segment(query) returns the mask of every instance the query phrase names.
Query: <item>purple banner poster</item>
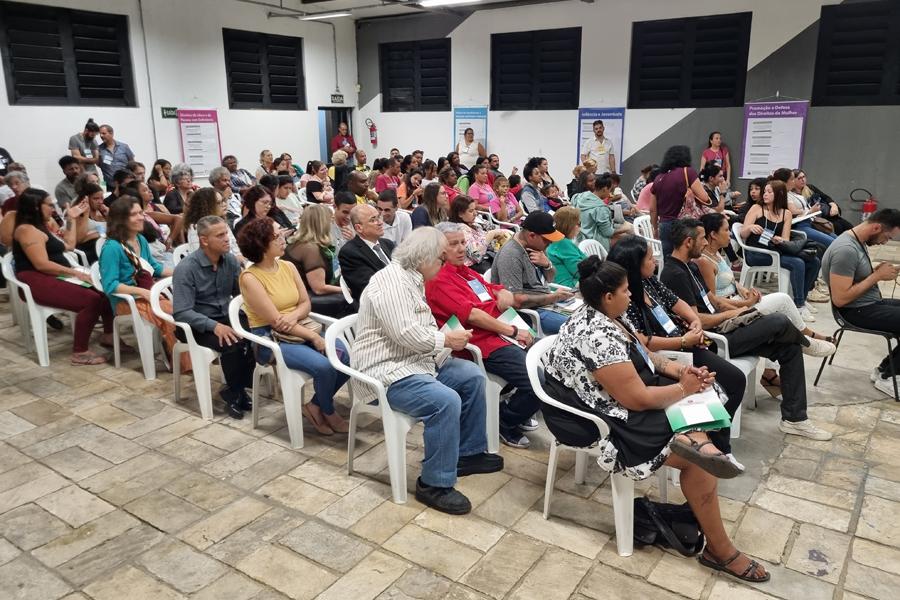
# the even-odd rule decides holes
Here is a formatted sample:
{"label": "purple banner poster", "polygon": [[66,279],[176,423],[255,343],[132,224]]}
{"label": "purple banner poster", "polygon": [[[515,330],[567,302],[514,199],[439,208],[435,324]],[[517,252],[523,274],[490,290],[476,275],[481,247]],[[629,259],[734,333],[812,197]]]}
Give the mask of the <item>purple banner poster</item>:
{"label": "purple banner poster", "polygon": [[745,104],[743,150],[739,177],[747,179],[767,176],[779,168],[799,168],[802,161],[805,128],[809,105],[809,101],[783,101],[779,102],[757,102]]}

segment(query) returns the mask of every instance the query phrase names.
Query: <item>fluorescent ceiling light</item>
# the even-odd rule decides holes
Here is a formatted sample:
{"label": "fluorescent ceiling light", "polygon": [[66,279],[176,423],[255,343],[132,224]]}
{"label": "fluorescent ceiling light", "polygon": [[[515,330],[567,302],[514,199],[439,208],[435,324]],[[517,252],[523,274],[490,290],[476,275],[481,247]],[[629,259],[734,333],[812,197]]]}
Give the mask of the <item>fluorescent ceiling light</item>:
{"label": "fluorescent ceiling light", "polygon": [[422,0],[417,3],[423,7],[429,8],[430,7],[439,7],[482,2],[479,0]]}
{"label": "fluorescent ceiling light", "polygon": [[300,19],[302,20],[319,20],[351,16],[351,12],[347,11],[338,11],[340,12],[316,13],[308,14]]}

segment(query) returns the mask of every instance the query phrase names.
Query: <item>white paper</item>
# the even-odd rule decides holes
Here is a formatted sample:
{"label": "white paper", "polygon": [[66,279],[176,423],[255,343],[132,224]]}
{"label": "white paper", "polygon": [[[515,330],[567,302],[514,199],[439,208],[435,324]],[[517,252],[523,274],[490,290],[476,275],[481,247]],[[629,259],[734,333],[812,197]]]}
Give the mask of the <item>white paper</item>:
{"label": "white paper", "polygon": [[713,421],[713,418],[709,409],[705,403],[700,403],[696,404],[688,404],[680,407],[681,412],[686,424],[688,426],[700,423],[705,423]]}

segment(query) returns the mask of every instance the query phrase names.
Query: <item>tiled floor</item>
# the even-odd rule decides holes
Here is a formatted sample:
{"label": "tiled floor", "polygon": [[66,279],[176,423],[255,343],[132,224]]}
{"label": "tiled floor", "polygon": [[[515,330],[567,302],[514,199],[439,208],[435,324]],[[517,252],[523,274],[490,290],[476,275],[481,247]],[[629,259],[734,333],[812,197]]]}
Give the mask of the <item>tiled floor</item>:
{"label": "tiled floor", "polygon": [[[767,562],[773,581],[757,586],[744,585],[700,567],[696,561],[649,548],[622,559],[615,554],[609,485],[602,471],[592,464],[585,485],[574,485],[572,456],[564,454],[550,521],[540,516],[548,446],[546,431],[535,432],[532,450],[502,450],[507,463],[503,473],[465,478],[459,485],[476,507],[469,517],[449,517],[425,508],[411,498],[405,506],[391,502],[379,423],[367,422],[359,433],[357,475],[347,476],[345,437],[324,438],[307,429],[304,449],[291,451],[280,403],[266,401],[259,430],[223,416],[219,405],[214,422],[201,420],[189,379],[184,401],[174,405],[171,375],[161,370],[158,381],[144,381],[136,355],[120,368],[68,367],[69,333],[51,333],[52,368],[37,367],[2,302],[0,318],[0,599],[68,599],[125,600],[185,598],[228,600],[289,598],[382,599],[568,598],[819,599],[898,598],[900,572],[900,408],[870,385],[867,374],[885,351],[881,340],[849,334],[818,389],[810,387],[818,362],[807,359],[811,415],[836,434],[830,443],[783,437],[777,430],[778,406],[760,387],[758,409],[744,412],[743,437],[735,443],[735,453],[748,467],[748,474],[721,485],[723,514],[740,547]],[[409,436],[409,480],[413,481],[422,452],[420,428]],[[834,324],[821,304],[816,329],[829,332]],[[879,248],[880,255],[900,263],[900,247]]]}

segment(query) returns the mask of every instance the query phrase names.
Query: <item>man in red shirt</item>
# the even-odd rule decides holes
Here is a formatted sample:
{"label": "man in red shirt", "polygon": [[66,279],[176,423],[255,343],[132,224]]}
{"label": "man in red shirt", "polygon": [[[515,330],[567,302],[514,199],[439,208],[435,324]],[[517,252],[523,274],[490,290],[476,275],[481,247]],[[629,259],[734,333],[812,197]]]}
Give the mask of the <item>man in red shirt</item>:
{"label": "man in red shirt", "polygon": [[348,155],[348,160],[352,161],[357,148],[353,136],[349,132],[348,125],[342,121],[338,127],[338,134],[331,139],[330,148],[332,154],[339,150],[345,151]]}
{"label": "man in red shirt", "polygon": [[397,157],[389,157],[387,167],[385,173],[377,176],[375,184],[375,191],[379,194],[387,189],[391,189],[396,191],[400,184],[400,178],[399,178],[401,162]]}
{"label": "man in red shirt", "polygon": [[[502,287],[485,281],[480,274],[465,266],[466,246],[463,224],[444,222],[436,227],[445,234],[447,242],[444,265],[434,278],[425,283],[426,299],[439,326],[443,326],[454,314],[463,327],[472,331],[470,342],[481,350],[485,369],[507,381],[516,391],[507,401],[500,404],[500,440],[507,445],[526,449],[531,443],[522,432],[537,429],[537,423],[531,417],[539,409],[539,400],[532,389],[526,370],[524,348],[534,342],[530,332],[505,323],[499,319],[500,315],[514,304],[513,294]],[[515,344],[508,340],[517,340]]]}

